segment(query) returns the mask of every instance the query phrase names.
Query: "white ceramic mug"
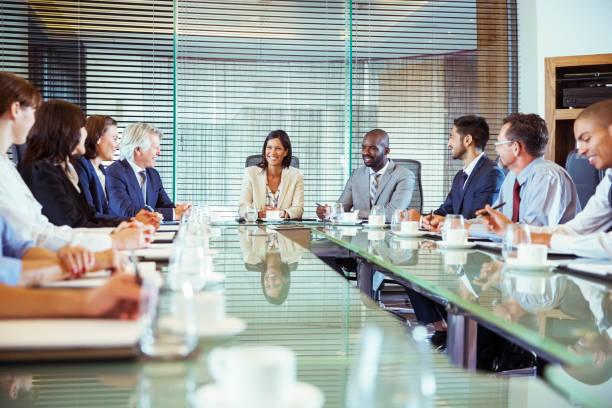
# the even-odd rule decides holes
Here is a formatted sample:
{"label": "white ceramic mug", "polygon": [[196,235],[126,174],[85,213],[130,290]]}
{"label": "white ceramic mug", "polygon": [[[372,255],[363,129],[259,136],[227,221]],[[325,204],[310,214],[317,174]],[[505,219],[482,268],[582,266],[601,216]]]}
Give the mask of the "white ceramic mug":
{"label": "white ceramic mug", "polygon": [[385,224],[385,216],[383,215],[369,215],[368,220],[368,224],[370,225],[377,226],[381,226]]}
{"label": "white ceramic mug", "polygon": [[417,221],[402,221],[400,224],[400,233],[405,234],[414,234],[418,233],[419,227],[419,222]]}
{"label": "white ceramic mug", "polygon": [[342,221],[344,222],[351,223],[355,223],[357,220],[357,212],[346,212],[342,213]]}
{"label": "white ceramic mug", "polygon": [[447,243],[452,244],[463,244],[467,243],[468,235],[468,234],[467,230],[463,229],[449,229],[446,233],[446,239]]}
{"label": "white ceramic mug", "polygon": [[212,376],[223,390],[229,407],[278,408],[285,408],[290,405],[290,391],[296,380],[296,356],[289,348],[273,346],[243,346],[226,349],[218,348],[212,350],[208,358],[208,367]]}
{"label": "white ceramic mug", "polygon": [[196,314],[199,327],[217,327],[222,324],[225,319],[225,296],[223,293],[215,292],[200,292],[195,295],[196,310]]}
{"label": "white ceramic mug", "polygon": [[272,220],[280,219],[281,217],[281,211],[279,210],[267,210],[266,213],[266,218],[269,219],[274,219]]}
{"label": "white ceramic mug", "polygon": [[517,247],[517,257],[519,262],[524,264],[533,265],[542,265],[546,263],[547,257],[547,246],[539,244],[518,244]]}

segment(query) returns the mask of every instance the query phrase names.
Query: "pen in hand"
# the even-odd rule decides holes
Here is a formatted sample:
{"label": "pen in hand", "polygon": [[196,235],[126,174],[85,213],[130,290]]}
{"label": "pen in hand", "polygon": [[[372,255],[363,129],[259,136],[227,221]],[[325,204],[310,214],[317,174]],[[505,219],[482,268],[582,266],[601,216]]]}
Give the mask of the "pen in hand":
{"label": "pen in hand", "polygon": [[[481,216],[489,215],[488,211],[485,209],[480,209],[478,213],[478,217],[483,217]],[[494,210],[496,210],[502,208],[506,203],[507,202],[503,202],[491,208]]]}

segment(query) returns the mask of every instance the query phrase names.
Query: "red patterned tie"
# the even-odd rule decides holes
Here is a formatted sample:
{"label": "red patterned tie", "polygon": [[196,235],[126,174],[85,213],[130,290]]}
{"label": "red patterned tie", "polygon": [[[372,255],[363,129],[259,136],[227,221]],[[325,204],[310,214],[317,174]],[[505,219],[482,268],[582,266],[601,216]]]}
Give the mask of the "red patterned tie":
{"label": "red patterned tie", "polygon": [[519,218],[520,196],[520,192],[521,186],[518,182],[518,180],[515,180],[515,182],[513,192],[513,204],[512,221],[514,222],[518,222]]}

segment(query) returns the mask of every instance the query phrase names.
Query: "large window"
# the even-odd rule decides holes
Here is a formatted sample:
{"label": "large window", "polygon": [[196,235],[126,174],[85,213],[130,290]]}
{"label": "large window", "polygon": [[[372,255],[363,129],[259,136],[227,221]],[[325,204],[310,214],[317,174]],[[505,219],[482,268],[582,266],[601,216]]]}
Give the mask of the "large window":
{"label": "large window", "polygon": [[488,118],[493,139],[504,116],[517,109],[516,6],[514,0],[428,1],[317,1],[231,0],[225,1],[187,0],[29,1],[7,0],[0,5],[1,68],[27,77],[41,89],[45,98],[63,98],[81,105],[89,113],[111,114],[122,127],[139,120],[152,123],[164,132],[158,169],[168,190],[180,201],[236,207],[246,157],[261,152],[263,140],[272,129],[287,130],[305,177],[306,216],[312,216],[315,202],[332,202],[338,197],[350,172],[361,165],[360,148],[362,136],[373,127],[383,128],[391,135],[391,157],[421,160],[425,210],[440,205],[461,162],[451,160],[446,144],[453,118],[475,112]]}

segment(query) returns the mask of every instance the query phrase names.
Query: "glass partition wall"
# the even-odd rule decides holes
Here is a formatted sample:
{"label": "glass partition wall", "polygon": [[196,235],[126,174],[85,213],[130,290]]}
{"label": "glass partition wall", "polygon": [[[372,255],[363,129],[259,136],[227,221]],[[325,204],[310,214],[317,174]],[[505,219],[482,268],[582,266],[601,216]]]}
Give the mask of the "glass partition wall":
{"label": "glass partition wall", "polygon": [[[108,114],[118,120],[120,128],[137,121],[149,122],[163,131],[162,150],[157,166],[166,187],[178,201],[233,207],[237,206],[246,156],[260,153],[264,139],[271,130],[282,129],[288,133],[305,178],[305,216],[311,216],[316,202],[334,202],[352,171],[361,165],[361,139],[370,128],[384,128],[391,137],[391,157],[421,160],[425,209],[438,208],[462,162],[453,160],[446,145],[454,117],[477,113],[488,119],[493,140],[504,116],[518,109],[516,3],[512,0],[397,1],[393,0],[348,1],[198,0],[135,0],[79,1],[7,0],[0,5],[1,70],[11,71],[30,79],[41,91],[45,99],[62,98],[78,104],[89,114]],[[493,159],[495,152],[490,145],[487,151]]]}

